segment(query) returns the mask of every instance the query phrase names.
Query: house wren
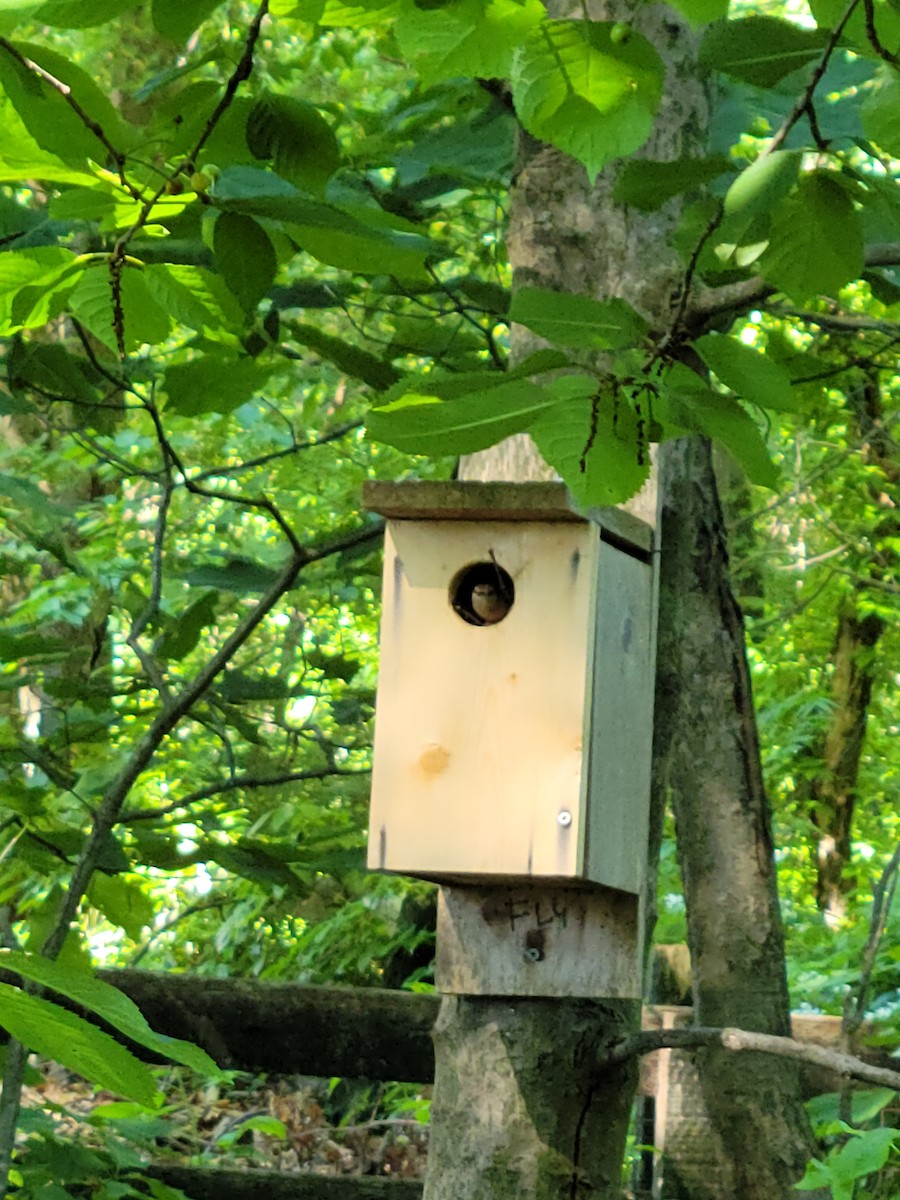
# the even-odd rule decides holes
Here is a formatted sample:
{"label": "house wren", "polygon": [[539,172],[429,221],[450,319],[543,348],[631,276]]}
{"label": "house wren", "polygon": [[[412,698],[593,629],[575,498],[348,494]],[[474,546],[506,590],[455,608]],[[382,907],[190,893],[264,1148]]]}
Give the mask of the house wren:
{"label": "house wren", "polygon": [[485,624],[493,624],[502,620],[509,613],[510,605],[509,599],[493,584],[488,582],[479,582],[472,588],[471,607],[474,614]]}

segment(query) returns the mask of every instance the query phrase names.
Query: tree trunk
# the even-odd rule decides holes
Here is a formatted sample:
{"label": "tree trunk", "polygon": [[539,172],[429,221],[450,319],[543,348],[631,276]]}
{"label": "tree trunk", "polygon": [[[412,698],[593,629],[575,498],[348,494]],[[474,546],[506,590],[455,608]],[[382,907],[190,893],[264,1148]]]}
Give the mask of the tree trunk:
{"label": "tree trunk", "polygon": [[[866,582],[860,579],[839,610],[831,666],[831,714],[828,727],[812,755],[822,766],[801,792],[815,829],[816,899],[829,924],[838,925],[846,914],[847,896],[855,881],[845,873],[850,860],[857,779],[876,672],[876,647],[886,628],[884,619],[865,607]],[[900,521],[895,504],[882,486],[895,489],[900,475],[892,443],[885,427],[884,406],[879,372],[872,370],[863,373],[861,385],[848,393],[848,405],[864,461],[874,468],[868,487],[870,504],[877,517],[873,527],[865,531],[872,559],[864,568],[876,584],[893,576],[898,558],[894,546],[900,532]]]}
{"label": "tree trunk", "polygon": [[832,662],[831,717],[820,750],[821,770],[809,783],[808,806],[816,832],[816,899],[830,924],[838,924],[846,913],[846,896],[854,881],[844,874],[851,856],[851,834],[856,796],[856,785],[873,685],[874,649],[884,631],[884,621],[874,613],[862,615],[852,597],[839,612]]}
{"label": "tree trunk", "polygon": [[[732,1026],[784,1035],[790,1030],[782,928],[777,898],[769,809],[763,787],[742,616],[730,590],[724,529],[708,443],[692,438],[665,446],[661,470],[663,559],[660,602],[659,669],[656,722],[658,785],[668,791],[674,808],[691,946],[695,1020],[703,1026]],[[676,1168],[692,1200],[728,1195],[744,1200],[787,1200],[813,1149],[795,1065],[783,1060],[738,1056],[717,1049],[697,1056],[704,1107],[723,1157],[714,1176],[703,1159],[683,1152]]]}
{"label": "tree trunk", "polygon": [[596,1083],[596,1060],[604,1046],[638,1026],[640,1002],[446,996],[435,1031],[436,1073],[428,1174],[425,1193],[427,1200],[576,1200],[621,1197],[622,1154],[636,1078],[635,1070],[614,1071]]}

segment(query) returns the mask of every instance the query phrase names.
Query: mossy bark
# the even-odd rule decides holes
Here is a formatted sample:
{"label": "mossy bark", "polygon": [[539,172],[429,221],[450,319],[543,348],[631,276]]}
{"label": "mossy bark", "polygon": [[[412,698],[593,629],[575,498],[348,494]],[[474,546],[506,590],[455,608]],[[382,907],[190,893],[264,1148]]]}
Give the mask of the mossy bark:
{"label": "mossy bark", "polygon": [[636,1079],[636,1069],[610,1073],[598,1082],[595,1063],[604,1046],[634,1028],[639,1019],[639,1002],[447,996],[435,1029],[436,1081],[426,1200],[609,1200],[622,1196],[621,1173],[623,1140]]}

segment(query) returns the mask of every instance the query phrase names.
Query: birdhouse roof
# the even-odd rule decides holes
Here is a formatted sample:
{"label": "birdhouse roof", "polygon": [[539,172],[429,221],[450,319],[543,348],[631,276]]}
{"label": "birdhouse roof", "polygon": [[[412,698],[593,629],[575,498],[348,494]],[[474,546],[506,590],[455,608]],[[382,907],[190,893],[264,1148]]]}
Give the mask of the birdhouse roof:
{"label": "birdhouse roof", "polygon": [[369,481],[363,485],[363,502],[365,507],[388,518],[410,520],[483,520],[537,522],[588,522],[599,526],[601,535],[643,554],[652,552],[653,532],[650,526],[625,510],[616,508],[595,508],[580,512],[563,482],[406,481],[402,482]]}

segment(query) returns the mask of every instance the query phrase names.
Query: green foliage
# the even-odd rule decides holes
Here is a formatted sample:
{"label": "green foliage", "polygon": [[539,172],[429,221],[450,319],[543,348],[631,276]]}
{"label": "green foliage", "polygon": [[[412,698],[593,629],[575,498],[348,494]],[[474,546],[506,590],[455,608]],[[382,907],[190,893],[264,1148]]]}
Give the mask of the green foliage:
{"label": "green foliage", "polygon": [[891,1157],[896,1158],[900,1145],[900,1131],[887,1127],[858,1128],[854,1127],[876,1117],[897,1094],[887,1089],[852,1094],[851,1118],[855,1125],[850,1125],[840,1118],[840,1098],[835,1094],[818,1097],[809,1106],[817,1134],[835,1141],[824,1159],[814,1158],[808,1166],[805,1175],[795,1186],[800,1191],[828,1189],[834,1200],[853,1200],[859,1193],[859,1185],[882,1170]]}
{"label": "green foliage", "polygon": [[[403,908],[411,885],[366,877],[363,850],[376,670],[379,526],[358,508],[365,479],[446,473],[450,459],[526,430],[583,507],[622,502],[648,478],[651,444],[692,432],[713,436],[739,465],[748,514],[736,518],[735,577],[750,616],[768,781],[775,797],[797,997],[829,1009],[860,982],[861,927],[825,936],[811,900],[811,818],[802,783],[825,770],[820,738],[829,723],[828,666],[835,614],[850,599],[885,622],[886,658],[896,643],[891,575],[900,541],[888,504],[896,403],[893,354],[900,291],[886,247],[900,240],[895,154],[896,78],[858,11],[837,37],[844,4],[814,3],[817,28],[771,15],[726,17],[721,0],[680,0],[677,10],[705,31],[699,56],[721,96],[710,153],[655,161],[651,136],[662,99],[667,54],[630,21],[550,20],[537,0],[276,0],[260,28],[251,4],[50,0],[0,4],[0,65],[0,338],[4,339],[0,479],[0,832],[0,897],[13,935],[32,953],[9,959],[30,985],[3,988],[2,1020],[29,1044],[140,1103],[153,1103],[155,1083],[135,1058],[31,987],[68,997],[140,1043],[203,1072],[211,1066],[195,1049],[162,1040],[87,973],[88,949],[103,961],[273,979],[426,986],[431,926]],[[607,183],[622,211],[658,212],[683,275],[670,310],[511,282],[503,241],[518,125]],[[899,718],[878,666],[859,781],[856,913],[861,914],[898,825],[887,818],[891,763],[886,732]],[[38,1116],[24,1155],[33,1194],[126,1170],[93,1145],[68,1162]],[[811,1179],[847,1189],[891,1149],[863,1129],[820,1161]],[[896,961],[886,939],[872,966],[872,1007],[896,1014]],[[683,934],[671,846],[665,847],[665,930]],[[508,356],[512,323],[552,345],[522,362]],[[894,54],[896,13],[876,4],[873,27]],[[878,412],[859,406],[874,369],[882,398]],[[841,569],[826,577],[836,544],[845,546]],[[753,305],[775,314],[732,323]]]}

